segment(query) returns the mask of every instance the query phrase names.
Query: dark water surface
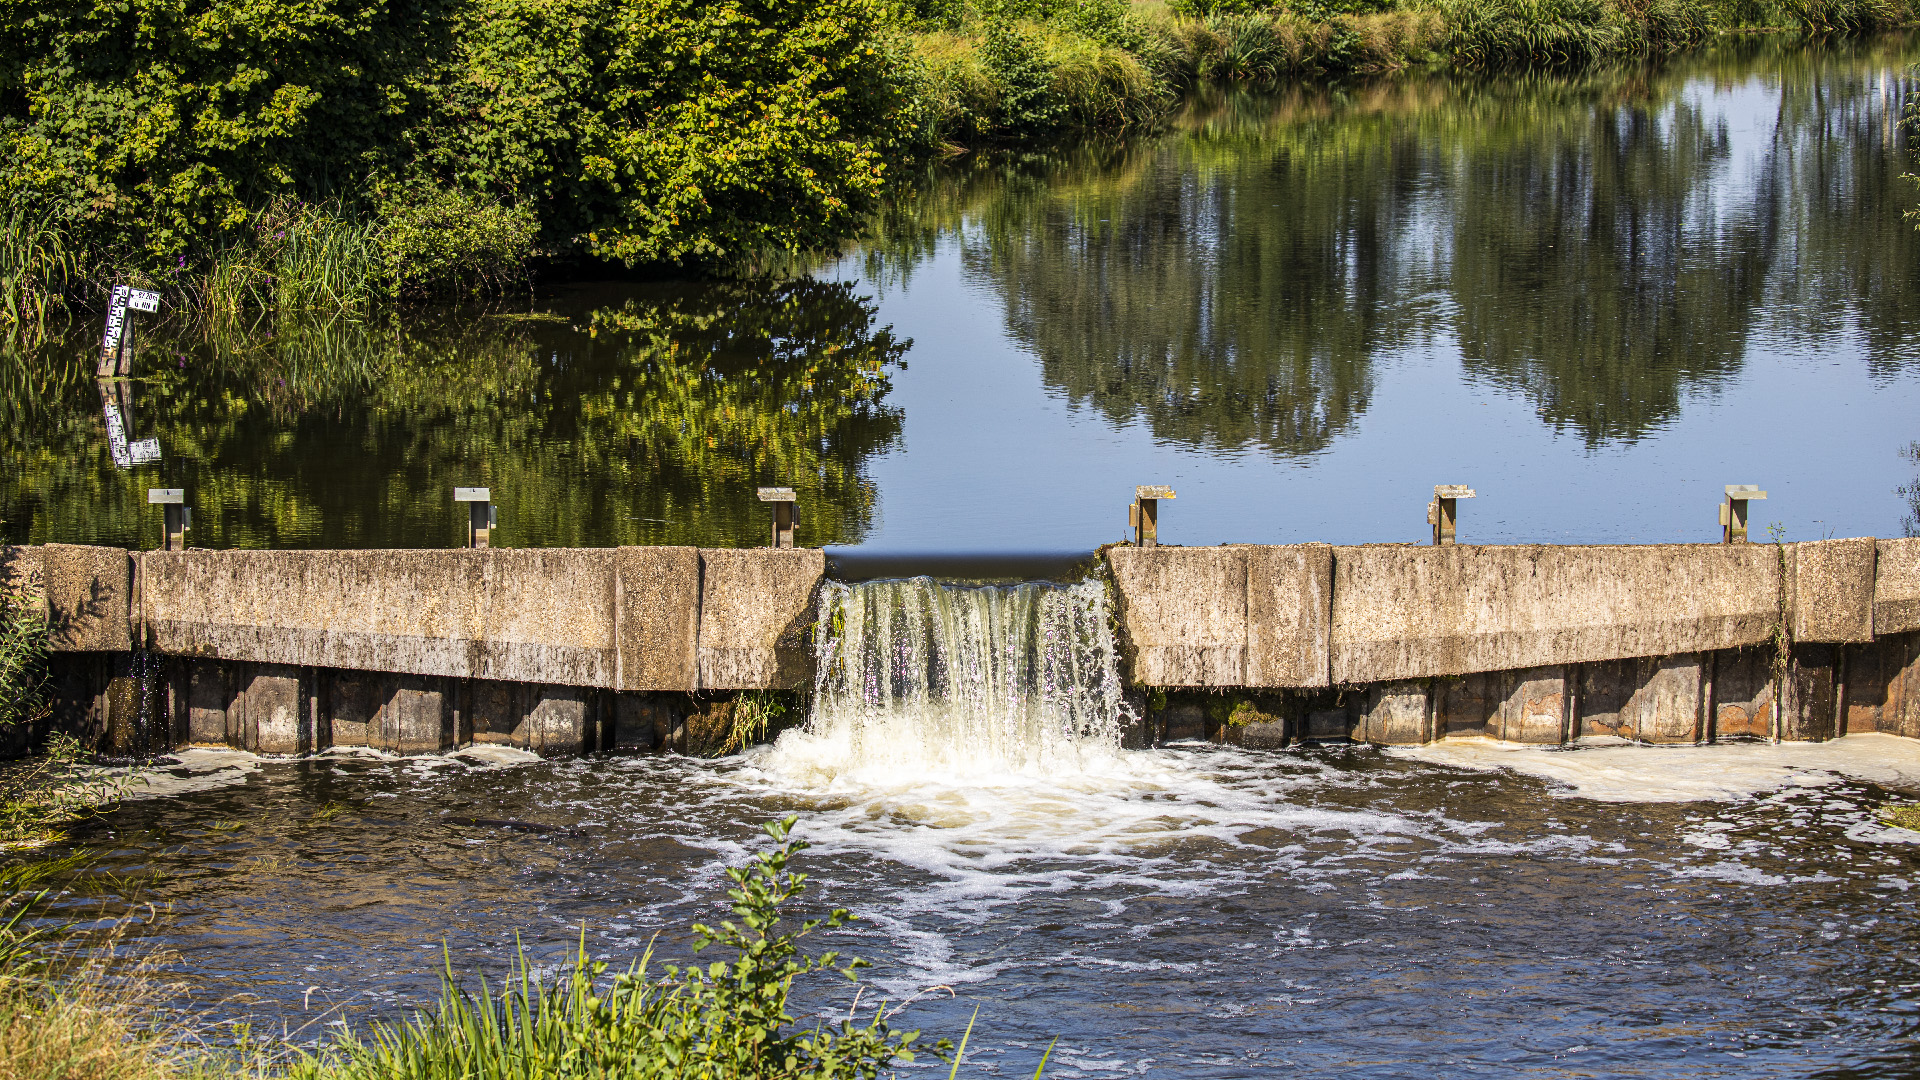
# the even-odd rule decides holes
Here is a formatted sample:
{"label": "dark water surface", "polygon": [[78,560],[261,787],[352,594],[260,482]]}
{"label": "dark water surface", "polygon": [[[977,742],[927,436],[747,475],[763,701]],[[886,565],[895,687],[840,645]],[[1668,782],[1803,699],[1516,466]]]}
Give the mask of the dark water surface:
{"label": "dark water surface", "polygon": [[[394,1016],[433,993],[444,940],[458,969],[499,973],[518,936],[538,961],[564,962],[584,924],[592,953],[623,964],[662,930],[661,951],[683,954],[685,925],[723,914],[723,868],[753,845],[753,823],[798,811],[817,903],[847,905],[862,917],[853,930],[819,942],[873,958],[868,995],[921,996],[899,1020],[956,1038],[978,1006],[971,1075],[1028,1076],[1047,1041],[1060,1037],[1050,1077],[1430,1077],[1435,1076],[1902,1077],[1920,1074],[1912,1055],[1920,1006],[1920,836],[1875,825],[1872,808],[1920,780],[1920,750],[1890,736],[1856,736],[1828,746],[1504,751],[1451,744],[1416,753],[1337,748],[1267,753],[1198,746],[1088,754],[1045,775],[958,769],[900,779],[786,742],[720,764],[669,757],[494,765],[442,758],[241,764],[224,787],[129,804],[96,827],[107,872],[163,872],[146,896],[173,909],[160,934],[198,1009],[316,1035],[332,1020]],[[851,989],[838,983],[808,999],[808,1011],[845,1013]],[[1486,758],[1540,763],[1539,769],[1488,771]],[[473,824],[473,817],[517,819],[544,831]],[[1874,781],[1846,776],[1847,763],[1873,763]],[[1652,801],[1707,793],[1721,801]]]}
{"label": "dark water surface", "polygon": [[159,529],[143,488],[187,487],[200,546],[440,546],[460,540],[453,485],[490,485],[502,510],[498,542],[516,546],[758,542],[764,525],[754,486],[790,483],[802,492],[801,543],[875,550],[1081,550],[1120,537],[1133,484],[1175,484],[1161,534],[1173,543],[1417,540],[1433,483],[1473,484],[1460,535],[1471,542],[1709,540],[1722,484],[1755,482],[1772,493],[1755,515],[1795,539],[1903,532],[1914,479],[1917,238],[1901,215],[1915,205],[1902,113],[1915,46],[1886,39],[1824,48],[1743,42],[1657,68],[1484,81],[1417,76],[1361,88],[1202,100],[1166,138],[1124,149],[944,170],[888,217],[879,238],[806,279],[777,284],[567,286],[543,292],[515,315],[433,310],[363,321],[157,328],[143,350],[134,433],[159,435],[167,461],[126,474],[112,468],[88,364],[91,326],[31,357],[6,356],[0,518],[5,539],[153,544]]}

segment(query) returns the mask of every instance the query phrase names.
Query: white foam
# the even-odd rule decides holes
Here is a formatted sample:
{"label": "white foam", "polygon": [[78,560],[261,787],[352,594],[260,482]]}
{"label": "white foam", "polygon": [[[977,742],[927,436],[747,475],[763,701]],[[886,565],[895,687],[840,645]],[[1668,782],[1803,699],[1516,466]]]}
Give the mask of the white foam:
{"label": "white foam", "polygon": [[262,759],[257,755],[243,751],[218,748],[193,747],[168,754],[149,767],[99,770],[100,775],[119,783],[121,800],[132,801],[175,796],[245,783],[248,777],[259,770]]}
{"label": "white foam", "polygon": [[445,756],[480,767],[507,767],[535,763],[543,760],[537,753],[524,749],[496,744],[475,743]]}
{"label": "white foam", "polygon": [[1781,788],[1822,786],[1844,776],[1896,788],[1920,787],[1920,742],[1889,735],[1861,734],[1821,743],[1738,743],[1690,746],[1585,745],[1570,749],[1534,747],[1482,739],[1455,739],[1420,747],[1392,748],[1390,754],[1429,763],[1482,771],[1505,769],[1545,779],[1560,785],[1555,795],[1614,802],[1736,801]]}

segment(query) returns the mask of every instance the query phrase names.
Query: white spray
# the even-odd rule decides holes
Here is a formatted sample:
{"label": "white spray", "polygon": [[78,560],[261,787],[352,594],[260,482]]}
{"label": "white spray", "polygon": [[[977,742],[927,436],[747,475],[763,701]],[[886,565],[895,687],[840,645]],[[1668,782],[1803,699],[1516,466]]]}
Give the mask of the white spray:
{"label": "white spray", "polygon": [[882,777],[1044,776],[1082,771],[1091,759],[1116,755],[1127,712],[1109,620],[1106,591],[1099,582],[970,587],[947,586],[922,578],[854,584],[828,583],[822,595],[813,713],[801,738],[782,740],[788,755],[806,759],[811,770]]}

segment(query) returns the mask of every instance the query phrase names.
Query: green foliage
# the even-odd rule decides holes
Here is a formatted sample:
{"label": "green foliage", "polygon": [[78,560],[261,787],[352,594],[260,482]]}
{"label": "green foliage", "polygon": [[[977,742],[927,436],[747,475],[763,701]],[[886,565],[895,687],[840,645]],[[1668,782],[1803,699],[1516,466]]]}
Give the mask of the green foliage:
{"label": "green foliage", "polygon": [[1803,32],[1820,36],[1864,33],[1910,22],[1914,15],[1913,6],[1906,0],[1779,0],[1784,12]]}
{"label": "green foliage", "polygon": [[1067,105],[1053,92],[1051,72],[1045,61],[1037,35],[1021,24],[1007,19],[995,19],[988,23],[980,49],[984,65],[999,87],[998,109],[992,121],[1003,137],[1018,140],[1036,139],[1054,133],[1067,117]]}
{"label": "green foliage", "polygon": [[47,711],[46,686],[47,682],[46,663],[49,631],[39,594],[18,587],[0,588],[0,728],[12,729],[29,728],[43,719]]}
{"label": "green foliage", "polygon": [[714,756],[723,756],[765,740],[771,731],[795,712],[788,693],[774,690],[749,690],[740,692],[733,700],[730,716],[731,727],[725,741]]}
{"label": "green foliage", "polygon": [[51,312],[61,307],[62,295],[69,283],[80,275],[79,260],[65,231],[39,205],[16,195],[0,205],[0,320],[10,331],[18,327],[37,328]]}
{"label": "green foliage", "polygon": [[1589,63],[1616,50],[1620,32],[1602,0],[1442,0],[1442,10],[1448,24],[1448,49],[1456,63],[1469,67],[1561,67]]}
{"label": "green foliage", "polygon": [[1902,804],[1889,804],[1879,808],[1876,815],[1883,823],[1895,827],[1920,832],[1920,803],[1906,803]]}
{"label": "green foliage", "polygon": [[402,1025],[378,1025],[365,1040],[348,1033],[335,1046],[288,1069],[289,1080],[523,1080],[530,1077],[627,1078],[793,1078],[797,1080],[870,1080],[890,1065],[912,1063],[917,1033],[894,1031],[881,1004],[867,1021],[797,1027],[787,1003],[796,981],[824,975],[854,980],[867,962],[830,952],[812,956],[800,950],[799,941],[816,930],[843,927],[852,917],[843,908],[796,925],[787,922],[780,908],[804,892],[806,875],[791,870],[789,861],[808,846],[790,835],[795,817],[764,826],[775,846],[729,872],[733,918],[715,926],[695,925],[696,951],[716,946],[732,952],[732,959],[651,970],[652,950],[626,971],[607,978],[607,964],[589,960],[583,943],[572,965],[549,981],[536,976],[523,952],[505,991],[495,996],[483,981],[475,994],[458,986],[449,967],[438,1007]]}
{"label": "green foliage", "polygon": [[[161,272],[208,265],[214,253],[256,239],[257,217],[281,198],[334,206],[344,248],[310,252],[294,238],[262,264],[334,258],[368,239],[365,215],[378,208],[399,214],[400,279],[410,287],[440,287],[421,258],[454,254],[453,285],[499,277],[501,261],[524,256],[531,213],[547,246],[627,263],[731,264],[761,251],[822,248],[846,237],[886,184],[888,158],[904,135],[904,71],[881,0],[423,0],[409,5],[363,0],[0,0],[0,195],[30,197],[104,262]],[[422,232],[462,211],[461,199],[490,210],[434,245]]]}
{"label": "green foliage", "polygon": [[508,206],[492,199],[452,189],[436,189],[383,203],[379,213],[381,254],[387,277],[400,292],[416,295],[498,292],[525,278],[526,264],[533,253],[539,225],[533,213],[524,206]]}
{"label": "green foliage", "polygon": [[1223,16],[1248,15],[1265,10],[1271,6],[1270,0],[1168,0],[1169,9],[1187,17],[1204,20]]}

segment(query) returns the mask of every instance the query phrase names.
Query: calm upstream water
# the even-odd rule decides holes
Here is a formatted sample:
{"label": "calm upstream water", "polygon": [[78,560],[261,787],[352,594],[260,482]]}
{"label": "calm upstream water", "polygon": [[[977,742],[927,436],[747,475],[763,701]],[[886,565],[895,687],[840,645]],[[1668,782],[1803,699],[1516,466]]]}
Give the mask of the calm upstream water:
{"label": "calm upstream water", "polygon": [[199,546],[442,546],[461,540],[453,485],[491,486],[505,545],[751,544],[765,529],[754,486],[787,483],[801,490],[800,543],[886,551],[1084,550],[1121,536],[1134,484],[1174,484],[1161,535],[1173,543],[1418,540],[1434,483],[1474,485],[1460,533],[1466,541],[1682,541],[1714,538],[1721,486],[1754,482],[1772,493],[1754,521],[1781,524],[1789,539],[1901,534],[1910,524],[1920,341],[1920,238],[1901,216],[1916,205],[1903,109],[1918,48],[1901,39],[1807,50],[1758,40],[1656,68],[1482,81],[1416,77],[1356,88],[1198,101],[1167,138],[1127,148],[938,171],[861,249],[787,282],[557,286],[498,311],[415,311],[371,320],[163,327],[146,335],[133,434],[159,436],[166,461],[125,474],[112,468],[88,363],[95,327],[30,356],[5,358],[0,527],[5,539],[153,545],[159,528],[143,488],[186,487]]}

